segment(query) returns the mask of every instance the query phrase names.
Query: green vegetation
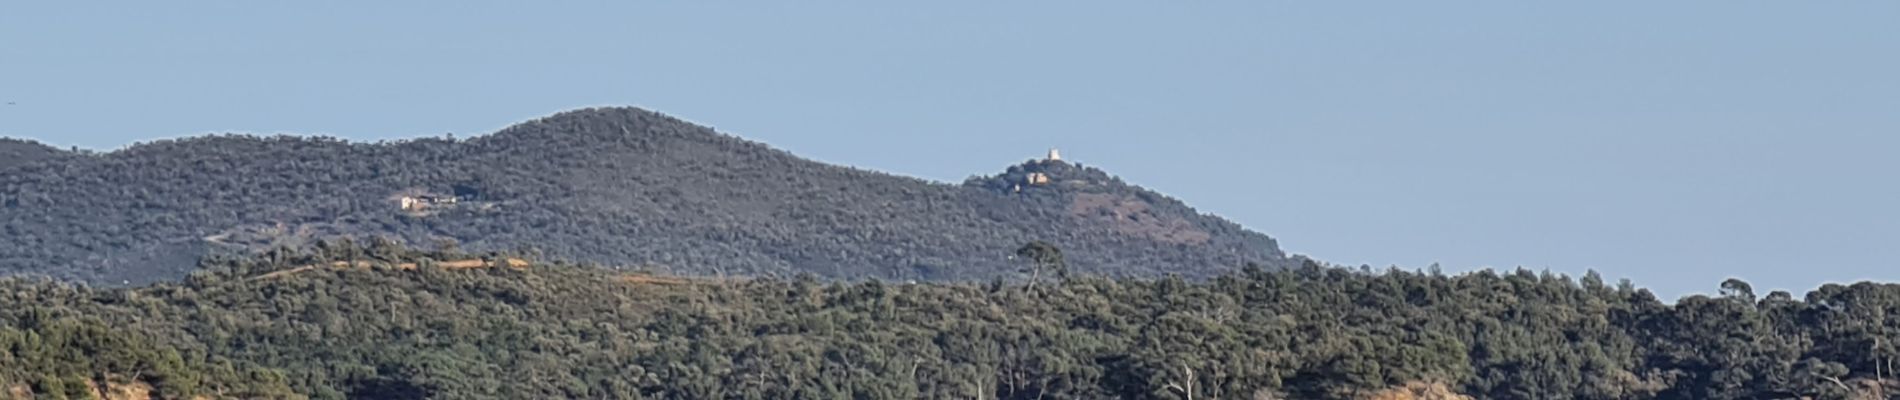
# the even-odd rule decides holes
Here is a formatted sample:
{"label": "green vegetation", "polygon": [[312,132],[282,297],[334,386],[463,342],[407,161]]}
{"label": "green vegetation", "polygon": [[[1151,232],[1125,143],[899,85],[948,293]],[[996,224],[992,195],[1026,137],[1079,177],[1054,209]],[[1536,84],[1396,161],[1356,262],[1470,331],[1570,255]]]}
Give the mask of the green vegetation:
{"label": "green vegetation", "polygon": [[[409,251],[385,242],[366,246],[324,242],[317,250],[215,260],[185,281],[130,289],[93,289],[61,283],[15,279],[0,283],[0,386],[24,385],[42,393],[71,393],[90,378],[117,377],[149,383],[160,397],[471,398],[821,398],[1182,399],[1271,398],[1361,398],[1377,390],[1425,381],[1480,398],[1677,399],[1836,398],[1873,393],[1892,378],[1900,320],[1900,284],[1827,285],[1799,299],[1781,291],[1757,298],[1745,282],[1725,282],[1720,297],[1688,297],[1671,306],[1626,283],[1609,286],[1593,275],[1575,279],[1524,271],[1446,276],[1435,273],[1355,271],[1314,265],[1283,271],[1249,268],[1207,281],[1114,279],[1081,274],[1030,284],[962,284],[822,283],[812,279],[668,281],[578,265],[452,270],[433,265],[467,256]],[[261,279],[265,273],[341,261],[380,265],[419,264],[415,270],[320,268]],[[1055,251],[1032,245],[1022,248],[1035,267],[1056,267]]]}
{"label": "green vegetation", "polygon": [[[108,153],[66,152],[29,142],[0,140],[0,273],[0,332],[0,398],[342,398],[864,399],[907,398],[1052,399],[1405,399],[1403,392],[1509,399],[1662,399],[1883,398],[1900,386],[1894,358],[1900,355],[1900,284],[1825,285],[1799,299],[1782,291],[1760,296],[1744,281],[1721,282],[1719,297],[1689,297],[1668,305],[1635,286],[1524,271],[1456,275],[1295,265],[1268,238],[1082,165],[1034,160],[953,186],[816,163],[658,114],[635,109],[590,109],[561,114],[470,140],[434,139],[368,144],[318,138],[219,136],[143,144]],[[502,252],[586,262],[513,268]],[[630,273],[594,264],[662,271],[672,277]],[[401,195],[421,200],[422,209],[399,209]],[[456,249],[488,253],[481,262]],[[146,284],[101,289],[87,284]]]}
{"label": "green vegetation", "polygon": [[[29,143],[0,141],[0,275],[29,274],[116,285],[183,278],[202,254],[306,246],[321,238],[386,236],[418,248],[450,242],[470,251],[539,251],[547,257],[629,267],[649,266],[680,275],[793,276],[806,272],[827,278],[938,281],[1022,280],[1009,256],[1021,243],[1041,239],[1071,251],[1070,266],[1079,272],[1154,277],[1167,272],[1204,278],[1250,262],[1276,267],[1292,266],[1270,238],[1192,209],[1178,201],[1124,183],[1099,170],[1066,163],[1028,163],[962,184],[937,183],[815,162],[659,114],[628,108],[571,111],[466,140],[435,138],[369,144],[323,138],[214,136],[152,142],[104,153],[68,153]],[[408,193],[465,200],[419,212],[404,212],[394,198]],[[1048,185],[1023,185],[1031,172],[1054,177]]]}

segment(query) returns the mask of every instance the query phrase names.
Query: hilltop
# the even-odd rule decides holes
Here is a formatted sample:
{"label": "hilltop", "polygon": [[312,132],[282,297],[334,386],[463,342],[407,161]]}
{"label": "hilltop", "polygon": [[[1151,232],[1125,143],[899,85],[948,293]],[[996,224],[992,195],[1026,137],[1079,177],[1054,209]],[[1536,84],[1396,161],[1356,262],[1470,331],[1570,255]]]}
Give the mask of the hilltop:
{"label": "hilltop", "polygon": [[140,283],[182,277],[205,254],[308,247],[323,241],[385,237],[415,247],[510,252],[620,267],[637,267],[687,275],[816,275],[840,279],[935,280],[1015,279],[1023,262],[1009,258],[1013,249],[1033,240],[1060,246],[1073,270],[1117,276],[1211,276],[1249,263],[1281,268],[1291,263],[1272,239],[1220,218],[1201,214],[1180,201],[1120,181],[1104,171],[1064,161],[1034,160],[959,184],[934,182],[817,162],[661,114],[634,108],[596,108],[561,113],[469,139],[427,138],[366,144],[319,137],[221,135],[143,143],[107,153],[72,154],[42,146],[0,142],[0,149],[31,155],[0,169],[0,273],[42,275],[100,283]]}

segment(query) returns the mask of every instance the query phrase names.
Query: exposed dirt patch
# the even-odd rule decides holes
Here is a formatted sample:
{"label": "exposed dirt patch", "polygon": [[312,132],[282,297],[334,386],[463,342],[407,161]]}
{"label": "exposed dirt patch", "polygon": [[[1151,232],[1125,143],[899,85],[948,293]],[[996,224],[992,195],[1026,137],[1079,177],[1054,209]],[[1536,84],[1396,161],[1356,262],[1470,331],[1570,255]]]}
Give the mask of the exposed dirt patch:
{"label": "exposed dirt patch", "polygon": [[1443,383],[1412,382],[1403,386],[1391,388],[1369,394],[1360,398],[1366,400],[1472,400],[1472,397],[1456,393]]}
{"label": "exposed dirt patch", "polygon": [[147,400],[152,399],[153,387],[145,382],[118,382],[118,377],[114,376],[111,381],[103,385],[95,381],[87,381],[88,389],[96,398],[106,400]]}
{"label": "exposed dirt patch", "polygon": [[303,266],[264,274],[251,278],[255,280],[273,279],[280,278],[316,269],[316,266]]}
{"label": "exposed dirt patch", "polygon": [[639,285],[663,285],[668,286],[689,284],[688,281],[679,278],[665,277],[643,274],[620,275],[619,280],[624,283]]}
{"label": "exposed dirt patch", "polygon": [[1102,224],[1124,235],[1148,238],[1160,242],[1195,245],[1206,244],[1211,238],[1210,234],[1195,227],[1185,219],[1174,217],[1165,217],[1154,214],[1147,203],[1133,197],[1094,193],[1076,194],[1069,207],[1072,216],[1087,223]]}
{"label": "exposed dirt patch", "polygon": [[1887,396],[1893,393],[1900,392],[1900,390],[1896,390],[1896,385],[1894,380],[1879,381],[1872,379],[1862,378],[1860,379],[1850,379],[1844,383],[1851,391],[1847,398],[1850,400],[1878,400],[1891,398]]}
{"label": "exposed dirt patch", "polygon": [[[468,270],[473,269],[496,268],[527,269],[530,265],[528,261],[516,258],[508,258],[494,261],[479,259],[456,260],[437,262],[436,266],[449,270]],[[420,264],[414,263],[380,264],[367,261],[359,261],[353,262],[339,261],[328,264],[330,269],[368,269],[380,266],[393,269],[408,271],[420,268]],[[280,278],[318,269],[324,265],[308,265],[269,273],[250,278],[259,280]]]}
{"label": "exposed dirt patch", "polygon": [[239,226],[228,229],[219,233],[201,238],[205,242],[218,245],[233,246],[245,248],[262,249],[277,247],[289,247],[294,248],[303,247],[313,244],[318,238],[347,236],[348,229],[341,225],[329,223],[297,223],[273,222],[275,223]]}

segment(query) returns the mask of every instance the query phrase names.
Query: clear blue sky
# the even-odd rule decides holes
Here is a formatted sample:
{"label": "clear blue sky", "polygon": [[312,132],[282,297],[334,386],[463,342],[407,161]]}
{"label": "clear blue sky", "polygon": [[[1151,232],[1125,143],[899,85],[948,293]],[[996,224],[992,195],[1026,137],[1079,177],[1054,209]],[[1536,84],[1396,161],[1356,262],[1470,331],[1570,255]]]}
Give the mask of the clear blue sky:
{"label": "clear blue sky", "polygon": [[60,1],[0,5],[0,102],[0,135],[106,150],[137,141],[223,131],[322,134],[365,140],[488,132],[522,120],[580,106],[637,104],[822,160],[945,181],[989,173],[1058,145],[1068,155],[1277,237],[1289,251],[1344,264],[1420,268],[1438,261],[1447,271],[1523,266],[1577,275],[1594,268],[1611,279],[1627,277],[1666,296],[1711,291],[1727,276],[1801,293],[1825,281],[1900,278],[1900,22],[1900,2],[1679,1],[1643,2],[1177,2],[679,2],[671,5],[624,2],[330,2],[292,7],[230,2],[126,2],[82,8]]}

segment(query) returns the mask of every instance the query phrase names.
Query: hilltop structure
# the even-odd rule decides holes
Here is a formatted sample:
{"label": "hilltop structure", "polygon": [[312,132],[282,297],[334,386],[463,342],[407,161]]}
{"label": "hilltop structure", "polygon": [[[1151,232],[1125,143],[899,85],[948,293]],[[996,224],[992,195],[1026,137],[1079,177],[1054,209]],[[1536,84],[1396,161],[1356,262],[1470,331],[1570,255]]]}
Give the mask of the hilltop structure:
{"label": "hilltop structure", "polygon": [[[1029,172],[1020,183],[1014,184],[1011,191],[1021,193],[1023,185],[1036,186],[1049,185],[1053,180],[1049,174],[1042,172]],[[1059,149],[1055,148],[1050,148],[1045,158],[1034,162],[1040,164],[1048,164],[1062,161]]]}
{"label": "hilltop structure", "polygon": [[398,205],[401,211],[416,213],[429,211],[433,208],[452,207],[467,199],[467,196],[446,195],[432,192],[422,189],[407,189],[391,197]]}

